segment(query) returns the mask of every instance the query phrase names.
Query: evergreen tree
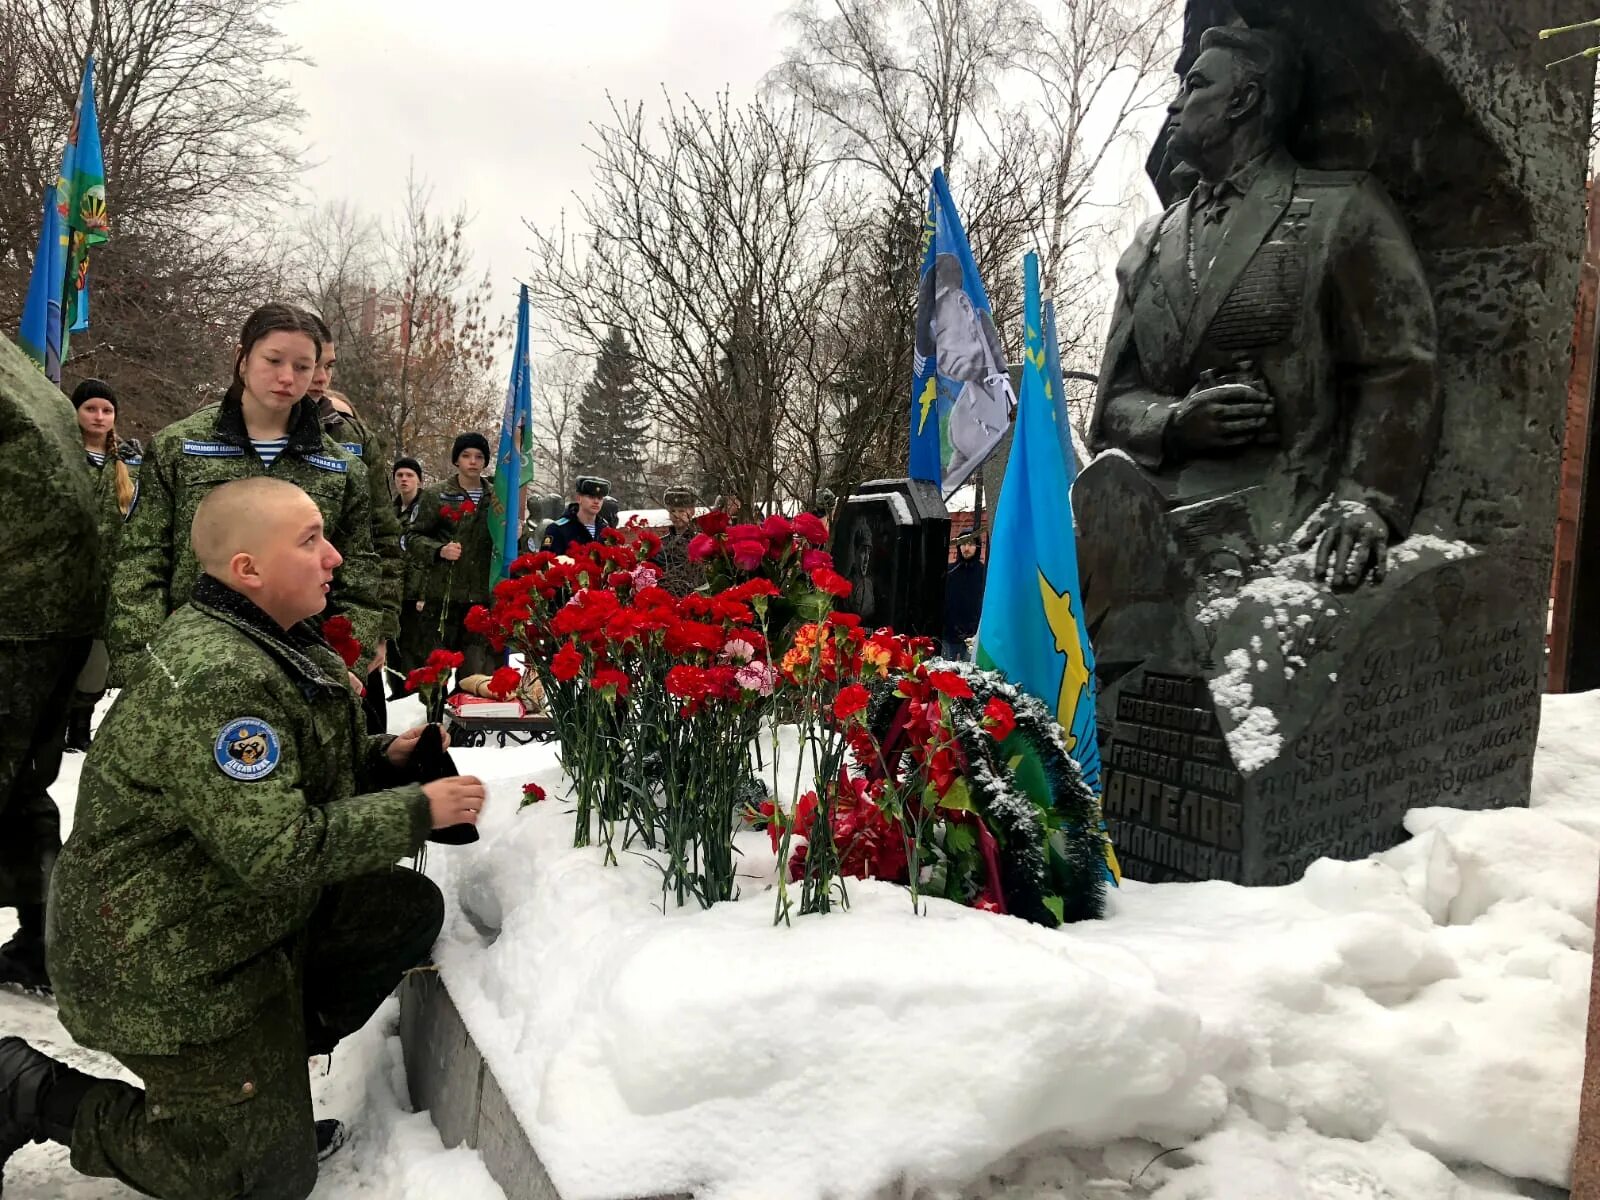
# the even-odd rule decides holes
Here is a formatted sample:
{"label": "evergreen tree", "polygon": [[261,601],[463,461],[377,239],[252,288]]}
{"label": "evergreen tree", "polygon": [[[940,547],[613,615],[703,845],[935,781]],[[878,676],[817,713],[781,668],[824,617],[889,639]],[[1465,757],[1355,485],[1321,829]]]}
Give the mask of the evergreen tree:
{"label": "evergreen tree", "polygon": [[612,325],[598,353],[594,374],[583,392],[572,460],[575,473],[602,476],[611,482],[611,491],[623,508],[647,506],[651,503],[645,492],[642,446],[648,422],[643,410],[643,400],[636,381],[634,358],[620,329]]}

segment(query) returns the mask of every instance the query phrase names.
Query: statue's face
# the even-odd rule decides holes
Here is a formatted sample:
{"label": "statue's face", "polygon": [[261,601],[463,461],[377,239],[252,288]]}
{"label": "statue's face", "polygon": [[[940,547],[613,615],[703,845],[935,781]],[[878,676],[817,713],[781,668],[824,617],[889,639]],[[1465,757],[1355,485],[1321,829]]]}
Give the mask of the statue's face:
{"label": "statue's face", "polygon": [[1168,109],[1172,152],[1187,163],[1198,164],[1206,159],[1210,150],[1226,140],[1236,114],[1234,103],[1240,80],[1239,67],[1232,52],[1224,48],[1212,47],[1203,51],[1192,66]]}

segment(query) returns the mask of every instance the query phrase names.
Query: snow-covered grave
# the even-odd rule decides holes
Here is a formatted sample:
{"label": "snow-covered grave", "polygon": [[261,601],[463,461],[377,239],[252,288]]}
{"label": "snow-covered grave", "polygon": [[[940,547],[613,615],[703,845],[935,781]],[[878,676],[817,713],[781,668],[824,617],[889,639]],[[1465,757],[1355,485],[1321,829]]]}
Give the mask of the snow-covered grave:
{"label": "snow-covered grave", "polygon": [[[432,1047],[436,1066],[466,1058],[434,1119],[453,1141],[482,1124],[494,1146],[484,1159],[511,1195],[596,1200],[687,1194],[706,1200],[896,1197],[1032,1200],[1144,1195],[1161,1200],[1470,1200],[1483,1196],[1563,1196],[1576,1131],[1600,848],[1600,694],[1546,698],[1533,808],[1471,813],[1434,808],[1410,814],[1411,841],[1365,862],[1319,861],[1293,886],[1248,890],[1224,883],[1124,885],[1104,920],[1051,930],[937,901],[918,917],[902,888],[850,880],[850,911],[772,926],[775,861],[765,834],[742,835],[743,893],[735,904],[661,911],[658,871],[637,855],[607,868],[597,847],[575,850],[554,746],[463,751],[457,761],[492,785],[478,846],[430,850],[427,868],[445,889],[451,912],[437,955],[441,982],[412,992],[413,1032],[457,1020],[459,1046]],[[527,780],[547,788],[549,801],[517,811]]]}
{"label": "snow-covered grave", "polygon": [[[1125,885],[1104,921],[1051,930],[938,902],[917,918],[900,888],[852,881],[852,910],[773,929],[769,881],[776,864],[763,834],[743,840],[748,878],[739,903],[661,913],[655,869],[635,857],[607,869],[597,849],[573,850],[553,747],[458,750],[461,767],[490,779],[494,798],[477,847],[429,849],[428,869],[444,888],[452,910],[437,954],[443,986],[415,987],[407,1006],[432,994],[431,1017],[456,1012],[460,1041],[431,1049],[471,1068],[473,1084],[431,1114],[452,1144],[470,1129],[483,1151],[444,1148],[423,1114],[407,1113],[394,1004],[313,1071],[318,1113],[347,1121],[352,1140],[325,1165],[314,1199],[498,1196],[522,1197],[617,1198],[692,1192],[699,1200],[957,1196],[985,1200],[1457,1200],[1562,1196],[1576,1126],[1600,841],[1600,696],[1547,697],[1532,810],[1413,813],[1414,840],[1365,863],[1318,862],[1301,883],[1269,890],[1220,884]],[[133,1194],[116,1183],[75,1177],[60,1146],[27,1146],[8,1164],[6,1200],[121,1200]],[[113,1059],[72,1048],[48,1004],[0,993],[0,1025],[99,1073],[117,1072]],[[55,792],[69,824],[80,758],[69,758]],[[522,784],[532,778],[553,791],[551,800],[518,813]],[[407,703],[391,707],[395,729],[416,718]]]}

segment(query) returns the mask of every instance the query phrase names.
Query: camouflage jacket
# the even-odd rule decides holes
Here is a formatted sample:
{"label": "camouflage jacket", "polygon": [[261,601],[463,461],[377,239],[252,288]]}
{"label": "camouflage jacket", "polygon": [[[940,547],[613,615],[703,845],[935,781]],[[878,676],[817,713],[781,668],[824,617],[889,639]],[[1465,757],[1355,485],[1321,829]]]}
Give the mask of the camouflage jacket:
{"label": "camouflage jacket", "polygon": [[94,486],[71,405],[28,358],[7,339],[0,336],[0,492],[5,498],[11,518],[0,523],[0,640],[37,640],[98,634],[103,612],[94,605],[101,589],[101,555],[94,504]]}
{"label": "camouflage jacket", "polygon": [[[456,509],[470,498],[461,487],[459,477],[453,476],[442,484],[426,486],[420,494],[411,527],[407,534],[407,552],[421,572],[419,597],[430,601],[474,604],[486,603],[491,593],[492,545],[488,523],[489,508],[497,502],[492,474],[482,475],[483,496],[470,516],[453,521],[443,512],[446,507]],[[464,553],[453,563],[439,558],[440,548],[452,541],[460,542]]]}
{"label": "camouflage jacket", "polygon": [[364,678],[387,621],[382,569],[373,545],[368,482],[364,465],[321,430],[312,401],[302,399],[291,420],[288,446],[267,469],[249,442],[239,401],[225,401],[206,406],[158,433],[144,455],[138,500],[125,527],[114,574],[106,638],[117,678],[126,683],[134,673],[131,668],[168,615],[186,603],[201,570],[190,545],[189,529],[200,501],[216,485],[239,478],[265,475],[295,484],[308,493],[322,512],[327,536],[345,558],[334,579],[327,615],[342,613],[350,618],[364,655],[353,671]]}
{"label": "camouflage jacket", "polygon": [[307,621],[286,633],[250,602],[203,575],[189,605],[173,615],[150,645],[151,668],[120,694],[101,727],[83,769],[73,830],[53,872],[49,910],[48,962],[63,1022],[81,1044],[117,1053],[172,1054],[183,1044],[214,1043],[247,1024],[264,1003],[294,984],[295,942],[325,885],[388,867],[421,845],[430,827],[428,803],[419,785],[403,783],[384,755],[389,737],[367,738],[360,704],[346,684],[344,664]]}
{"label": "camouflage jacket", "polygon": [[[123,529],[127,519],[118,501],[115,464],[109,457],[99,466],[85,456],[94,480],[95,507],[102,557],[107,567],[102,574],[102,582],[95,608],[102,616],[99,632],[103,633],[108,608],[111,577],[111,565],[115,563]],[[129,472],[135,488],[133,503],[137,503],[138,474],[142,464],[142,456],[136,448],[137,444],[124,442],[118,449],[118,457]]]}
{"label": "camouflage jacket", "polygon": [[390,489],[387,448],[380,436],[368,429],[358,417],[338,411],[325,397],[318,405],[318,414],[324,429],[347,452],[361,460],[367,471],[373,545],[381,562],[386,622],[382,632],[386,639],[398,634],[398,621],[406,562],[401,546],[401,525],[396,516]]}

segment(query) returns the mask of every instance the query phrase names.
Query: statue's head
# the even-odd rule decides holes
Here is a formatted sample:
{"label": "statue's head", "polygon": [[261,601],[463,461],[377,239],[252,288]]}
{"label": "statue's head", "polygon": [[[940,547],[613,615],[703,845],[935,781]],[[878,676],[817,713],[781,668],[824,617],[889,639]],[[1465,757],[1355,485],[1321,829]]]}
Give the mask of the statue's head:
{"label": "statue's head", "polygon": [[1300,70],[1298,56],[1289,41],[1276,33],[1237,26],[1218,26],[1203,33],[1199,53],[1169,108],[1172,155],[1198,169],[1217,166],[1217,155],[1236,141],[1239,131],[1255,131],[1257,143],[1283,144],[1300,101]]}

